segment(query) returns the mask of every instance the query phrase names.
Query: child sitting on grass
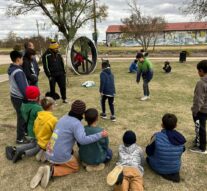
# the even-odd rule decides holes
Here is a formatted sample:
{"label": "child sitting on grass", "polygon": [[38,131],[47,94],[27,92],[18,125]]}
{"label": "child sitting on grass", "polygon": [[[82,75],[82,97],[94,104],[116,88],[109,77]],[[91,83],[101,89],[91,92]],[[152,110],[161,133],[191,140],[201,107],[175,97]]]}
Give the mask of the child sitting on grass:
{"label": "child sitting on grass", "polygon": [[172,68],[171,69],[170,62],[169,61],[165,61],[164,64],[163,71],[164,69],[165,73],[170,73]]}
{"label": "child sitting on grass", "polygon": [[55,129],[49,142],[47,146],[46,156],[47,160],[51,163],[51,166],[47,165],[39,168],[36,174],[33,178],[30,183],[30,187],[35,188],[41,181],[41,187],[46,188],[48,184],[51,177],[63,176],[74,173],[78,172],[79,168],[79,164],[77,158],[73,154],[73,147],[76,141],[82,145],[91,143],[96,142],[102,138],[108,136],[108,133],[104,130],[101,132],[91,135],[87,136],[82,125],[81,121],[85,112],[86,106],[84,102],[80,100],[77,100],[71,104],[71,109],[67,115],[63,116],[57,123]]}
{"label": "child sitting on grass", "polygon": [[27,101],[28,102],[22,103],[21,110],[21,114],[26,122],[28,133],[29,138],[31,142],[23,145],[21,146],[14,147],[10,146],[6,147],[6,153],[7,159],[12,160],[13,160],[13,163],[15,163],[22,158],[23,155],[30,156],[34,156],[40,149],[35,139],[35,136],[33,130],[34,122],[37,116],[37,113],[42,110],[42,108],[39,104],[39,100],[40,92],[37,86],[27,86],[26,89],[25,93]]}
{"label": "child sitting on grass", "polygon": [[115,185],[114,190],[115,191],[127,191],[131,190],[136,191],[142,191],[144,190],[143,185],[143,178],[144,170],[143,166],[144,162],[144,156],[142,148],[136,144],[136,136],[134,132],[132,131],[126,131],[123,137],[123,144],[119,146],[119,161],[117,162],[117,166],[108,174],[107,178],[107,182],[110,186]]}
{"label": "child sitting on grass", "polygon": [[27,134],[30,140],[31,139],[35,139],[35,135],[33,130],[34,126],[34,122],[36,118],[39,111],[42,111],[42,106],[39,104],[40,100],[39,95],[40,97],[40,92],[38,87],[36,86],[28,86],[26,89],[26,97],[27,101],[22,103],[21,109],[21,113],[26,123],[27,127]]}
{"label": "child sitting on grass", "polygon": [[165,114],[162,119],[162,127],[163,129],[159,132],[155,133],[151,139],[151,143],[146,147],[146,152],[148,156],[147,161],[150,167],[156,172],[164,178],[171,181],[176,182],[180,182],[180,173],[179,175],[181,164],[181,157],[184,151],[185,151],[185,147],[184,144],[186,141],[183,135],[173,129],[175,129],[177,125],[177,117],[173,114]]}
{"label": "child sitting on grass", "polygon": [[52,112],[55,102],[52,98],[48,97],[46,97],[41,100],[41,104],[44,110],[45,111],[39,111],[36,119],[34,123],[34,128],[35,138],[32,139],[31,143],[30,143],[15,147],[10,147],[8,152],[7,150],[7,157],[9,160],[13,160],[14,163],[21,159],[25,156],[33,156],[37,153],[36,158],[39,161],[45,162],[45,154],[46,146],[49,141],[54,129],[57,122],[57,118],[53,116]]}
{"label": "child sitting on grass", "polygon": [[[83,163],[84,167],[85,166],[87,171],[96,171],[103,170],[105,166],[104,162],[105,163],[106,163],[110,161],[112,157],[112,153],[111,149],[108,148],[109,142],[108,137],[105,137],[96,142],[86,145],[80,145],[79,150],[79,155],[80,159]],[[85,119],[89,125],[85,126],[85,131],[87,136],[90,135],[98,133],[102,131],[103,131],[103,129],[99,127],[97,127],[98,116],[98,112],[96,109],[92,108],[89,109],[85,111]]]}
{"label": "child sitting on grass", "polygon": [[138,69],[137,65],[138,61],[136,58],[131,64],[129,68],[129,73],[136,73]]}
{"label": "child sitting on grass", "polygon": [[39,112],[38,113],[37,117],[34,123],[34,131],[37,141],[38,144],[40,148],[40,150],[36,156],[36,160],[44,162],[46,160],[45,155],[46,147],[52,135],[54,129],[58,120],[57,119],[53,114],[52,112],[54,108],[55,102],[52,97],[46,97],[41,100],[41,104],[44,110]]}

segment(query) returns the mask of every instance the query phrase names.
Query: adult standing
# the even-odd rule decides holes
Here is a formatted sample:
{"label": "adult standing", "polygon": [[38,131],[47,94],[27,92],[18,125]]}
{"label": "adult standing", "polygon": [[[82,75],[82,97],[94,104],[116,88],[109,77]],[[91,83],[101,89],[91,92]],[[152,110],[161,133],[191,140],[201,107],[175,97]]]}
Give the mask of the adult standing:
{"label": "adult standing", "polygon": [[24,45],[25,51],[23,53],[23,65],[22,67],[28,81],[29,85],[37,85],[38,81],[39,72],[40,70],[37,62],[35,57],[36,53],[34,49],[34,44],[32,42],[28,41],[29,42],[25,42]]}
{"label": "adult standing", "polygon": [[66,74],[64,66],[64,62],[62,57],[59,51],[59,44],[54,40],[52,40],[49,46],[49,47],[43,55],[42,58],[42,60],[44,71],[49,80],[50,90],[50,96],[55,99],[56,99],[56,95],[55,90],[56,82],[58,84],[63,102],[63,103],[67,103],[66,94]]}
{"label": "adult standing", "polygon": [[141,75],[143,79],[143,89],[144,95],[141,99],[141,101],[146,101],[144,100],[150,99],[149,83],[153,77],[153,71],[152,64],[147,58],[146,59],[142,53],[137,53],[136,59],[137,58],[139,62],[138,61],[138,66],[137,77],[136,82],[139,83],[140,81]]}

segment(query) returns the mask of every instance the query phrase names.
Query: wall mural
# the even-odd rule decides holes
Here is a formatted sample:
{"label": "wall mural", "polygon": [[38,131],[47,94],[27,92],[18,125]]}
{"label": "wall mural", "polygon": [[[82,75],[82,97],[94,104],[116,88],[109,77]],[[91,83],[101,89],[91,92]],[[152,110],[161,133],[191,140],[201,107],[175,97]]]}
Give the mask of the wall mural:
{"label": "wall mural", "polygon": [[[187,45],[202,44],[206,44],[207,42],[207,31],[203,30],[199,31],[179,31],[167,32],[160,34],[157,40],[157,45]],[[109,46],[113,43],[114,43],[118,46],[135,46],[140,45],[134,40],[123,40],[122,38],[122,34],[120,33],[113,33],[111,34],[107,34],[106,38],[107,42],[107,46],[108,44]],[[151,44],[153,43],[152,41]]]}

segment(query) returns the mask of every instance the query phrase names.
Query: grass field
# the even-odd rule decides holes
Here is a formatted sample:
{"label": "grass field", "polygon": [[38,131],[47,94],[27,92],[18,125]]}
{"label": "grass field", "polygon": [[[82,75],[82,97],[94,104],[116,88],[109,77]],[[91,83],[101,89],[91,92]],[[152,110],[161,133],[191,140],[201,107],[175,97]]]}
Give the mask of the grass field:
{"label": "grass field", "polygon": [[[178,118],[178,125],[177,130],[184,134],[187,140],[186,147],[186,152],[183,154],[181,172],[182,181],[178,184],[165,180],[150,170],[145,163],[144,187],[146,191],[206,191],[207,163],[206,156],[189,152],[189,148],[194,137],[194,128],[191,116],[190,108],[192,104],[192,99],[194,87],[196,82],[199,78],[195,69],[196,63],[190,63],[184,64],[176,63],[172,63],[172,73],[167,75],[163,73],[161,68],[163,64],[158,62],[154,63],[155,76],[153,80],[150,84],[151,94],[151,100],[144,102],[138,101],[142,94],[142,83],[138,85],[135,82],[135,75],[127,73],[129,62],[115,62],[111,64],[114,75],[115,74],[117,95],[115,99],[115,106],[117,121],[114,123],[108,120],[99,120],[99,125],[109,131],[110,146],[114,153],[113,159],[106,167],[103,171],[88,173],[82,167],[79,173],[55,179],[51,181],[46,190],[51,191],[111,191],[112,187],[107,186],[106,181],[106,174],[114,167],[118,157],[117,153],[119,144],[122,142],[122,135],[128,129],[135,131],[137,135],[137,143],[145,149],[146,145],[148,144],[153,133],[161,129],[161,118],[167,111],[176,114]],[[13,165],[11,161],[6,160],[4,152],[6,146],[15,144],[16,131],[14,126],[16,121],[15,114],[10,102],[8,90],[9,89],[8,82],[0,84],[0,140],[0,178],[1,176],[0,187],[0,191],[26,191],[30,190],[29,183],[32,178],[41,164],[34,160],[36,158],[26,158]],[[99,65],[94,74],[87,76],[75,76],[69,72],[69,87],[67,91],[70,103],[76,99],[82,99],[87,103],[87,107],[95,107],[100,111],[98,90],[100,67]],[[70,105],[64,105],[59,101],[54,113],[58,118],[68,112]],[[40,78],[40,87],[43,95],[48,89],[48,82],[43,73]],[[96,87],[89,89],[84,89],[80,84],[87,80],[93,80],[97,83]],[[35,190],[39,191],[43,189],[39,187]]]}

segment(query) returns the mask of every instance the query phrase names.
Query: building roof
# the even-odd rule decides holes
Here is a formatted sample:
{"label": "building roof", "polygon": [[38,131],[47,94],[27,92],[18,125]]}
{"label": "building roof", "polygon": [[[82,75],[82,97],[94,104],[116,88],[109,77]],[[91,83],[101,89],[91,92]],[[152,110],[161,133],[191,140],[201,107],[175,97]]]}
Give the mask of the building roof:
{"label": "building roof", "polygon": [[[203,30],[207,30],[207,22],[184,22],[182,23],[167,23],[164,31],[186,31]],[[125,26],[123,25],[111,25],[109,26],[108,27],[106,33],[121,33],[121,26]]]}

